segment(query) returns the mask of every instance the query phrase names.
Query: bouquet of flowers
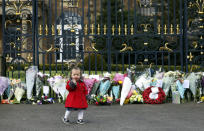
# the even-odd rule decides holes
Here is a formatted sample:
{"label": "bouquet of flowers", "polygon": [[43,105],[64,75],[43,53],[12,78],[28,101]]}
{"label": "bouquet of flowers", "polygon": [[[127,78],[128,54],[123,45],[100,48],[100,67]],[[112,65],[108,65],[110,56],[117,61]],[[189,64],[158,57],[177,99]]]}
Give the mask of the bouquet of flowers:
{"label": "bouquet of flowers", "polygon": [[0,77],[0,95],[2,95],[6,89],[7,88],[8,88],[9,83],[10,85],[10,80],[8,78],[4,77]]}
{"label": "bouquet of flowers", "polygon": [[111,104],[113,102],[113,98],[108,95],[101,95],[95,96],[97,95],[92,95],[93,99],[94,100],[96,105],[102,105]]}
{"label": "bouquet of flowers", "polygon": [[88,90],[88,93],[89,95],[92,89],[94,84],[97,80],[92,78],[93,79],[88,78],[84,78],[84,82]]}
{"label": "bouquet of flowers", "polygon": [[55,103],[53,98],[49,98],[44,94],[41,98],[41,100],[38,100],[37,103],[38,105],[45,104],[51,104]]}
{"label": "bouquet of flowers", "polygon": [[20,103],[20,101],[23,96],[25,92],[26,85],[24,84],[24,87],[23,84],[22,84],[20,79],[11,79],[11,86],[9,95],[8,99],[9,101],[14,94],[17,101],[16,102],[16,103]]}
{"label": "bouquet of flowers", "polygon": [[58,96],[59,100],[59,102],[61,101],[60,98],[60,94],[62,97],[63,101],[65,100],[68,94],[68,91],[66,89],[67,79],[62,77],[63,76],[56,74],[58,75],[53,76],[55,77],[50,77],[48,80],[49,84],[53,90]]}
{"label": "bouquet of flowers", "polygon": [[114,83],[115,81],[116,83],[120,81],[121,82],[123,82],[125,78],[125,75],[124,74],[116,73],[113,79]]}
{"label": "bouquet of flowers", "polygon": [[130,98],[130,103],[143,103],[143,98],[141,94],[140,95],[139,91],[134,90],[132,96]]}
{"label": "bouquet of flowers", "polygon": [[49,76],[49,74],[44,74],[40,72],[37,73],[36,84],[36,95],[38,98],[42,87],[44,86],[48,86],[48,81],[47,80]]}
{"label": "bouquet of flowers", "polygon": [[111,84],[109,79],[104,79],[106,80],[101,81],[99,89],[100,94],[99,92],[99,94],[102,96],[106,94],[109,89]]}
{"label": "bouquet of flowers", "polygon": [[126,75],[118,73],[116,73],[112,81],[112,89],[113,95],[115,99],[116,102],[120,101],[119,100],[119,96],[122,85],[124,80],[126,76]]}

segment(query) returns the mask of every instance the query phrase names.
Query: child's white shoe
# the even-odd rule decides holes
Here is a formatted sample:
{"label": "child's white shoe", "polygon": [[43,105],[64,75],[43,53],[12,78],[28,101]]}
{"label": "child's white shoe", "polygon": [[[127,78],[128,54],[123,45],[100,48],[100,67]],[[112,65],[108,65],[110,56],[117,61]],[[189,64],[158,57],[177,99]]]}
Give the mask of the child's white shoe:
{"label": "child's white shoe", "polygon": [[70,124],[70,121],[67,119],[63,117],[61,117],[63,123],[68,124]]}
{"label": "child's white shoe", "polygon": [[85,122],[81,119],[79,120],[77,120],[77,124],[85,124]]}

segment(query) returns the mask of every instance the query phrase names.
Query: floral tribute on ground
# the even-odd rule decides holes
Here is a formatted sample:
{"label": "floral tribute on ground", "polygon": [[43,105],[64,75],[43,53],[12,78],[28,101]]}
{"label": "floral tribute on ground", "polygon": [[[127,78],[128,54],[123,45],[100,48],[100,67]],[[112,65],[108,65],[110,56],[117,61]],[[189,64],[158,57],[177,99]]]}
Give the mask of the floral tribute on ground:
{"label": "floral tribute on ground", "polygon": [[[184,103],[188,101],[194,101],[198,103],[204,103],[204,72],[196,72],[186,73],[178,71],[170,71],[166,72],[159,70],[154,71],[151,67],[141,72],[137,72],[137,67],[132,66],[131,68],[126,70],[126,73],[119,73],[111,74],[107,72],[103,74],[97,75],[98,74],[93,75],[83,74],[83,80],[86,85],[88,92],[87,100],[89,104],[104,105],[120,104],[122,106],[129,103],[134,104],[160,104],[165,102],[168,100],[174,104]],[[45,74],[38,71],[37,67],[30,66],[26,72],[26,77],[25,82],[19,79],[13,79],[5,77],[0,77],[0,87],[1,103],[4,104],[25,103],[30,104],[42,104],[63,103],[65,100],[69,92],[66,89],[66,83],[70,79],[62,74],[56,74],[51,76],[50,74]]]}

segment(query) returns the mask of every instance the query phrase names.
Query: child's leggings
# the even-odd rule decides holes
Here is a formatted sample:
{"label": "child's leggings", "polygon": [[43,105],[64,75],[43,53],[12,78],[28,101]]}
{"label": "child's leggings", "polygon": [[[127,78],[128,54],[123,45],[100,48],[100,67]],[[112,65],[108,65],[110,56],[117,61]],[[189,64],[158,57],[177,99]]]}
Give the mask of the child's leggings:
{"label": "child's leggings", "polygon": [[[78,115],[78,120],[83,119],[84,110],[79,110]],[[68,119],[69,115],[70,115],[71,111],[66,110],[64,118]]]}

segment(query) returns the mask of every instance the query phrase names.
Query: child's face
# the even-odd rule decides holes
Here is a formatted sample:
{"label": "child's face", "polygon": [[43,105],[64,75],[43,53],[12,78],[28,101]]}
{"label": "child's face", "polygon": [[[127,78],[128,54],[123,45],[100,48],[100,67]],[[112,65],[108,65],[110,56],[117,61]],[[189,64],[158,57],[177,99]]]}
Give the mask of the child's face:
{"label": "child's face", "polygon": [[73,69],[72,71],[71,78],[76,80],[77,82],[80,78],[80,70]]}

